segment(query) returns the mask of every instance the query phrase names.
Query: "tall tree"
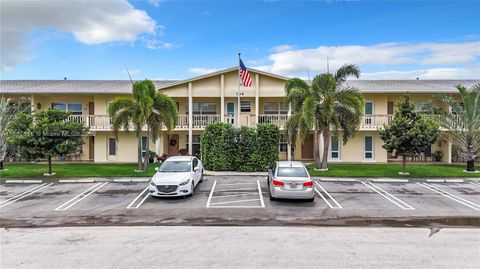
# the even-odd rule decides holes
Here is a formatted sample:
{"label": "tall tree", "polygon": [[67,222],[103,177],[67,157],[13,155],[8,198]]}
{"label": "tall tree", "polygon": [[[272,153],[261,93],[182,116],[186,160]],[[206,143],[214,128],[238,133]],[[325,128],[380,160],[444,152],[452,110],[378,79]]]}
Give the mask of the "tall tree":
{"label": "tall tree", "polygon": [[384,143],[383,147],[389,152],[393,153],[393,158],[402,157],[402,172],[406,174],[406,158],[409,156],[417,156],[425,152],[427,148],[437,141],[440,133],[439,126],[432,118],[415,111],[415,104],[410,100],[410,96],[406,94],[399,99],[396,105],[396,111],[393,119],[391,123],[380,130],[380,136]]}
{"label": "tall tree", "polygon": [[148,167],[149,151],[149,139],[147,139],[146,148],[142,161],[142,142],[141,135],[144,128],[147,133],[147,137],[152,139],[154,143],[158,137],[160,132],[165,125],[169,132],[173,129],[176,124],[178,116],[177,107],[175,101],[166,95],[156,90],[152,81],[148,80],[144,80],[132,83],[132,87],[133,99],[122,97],[118,97],[111,102],[108,108],[109,115],[112,121],[112,128],[117,136],[120,129],[128,131],[130,126],[133,127],[135,134],[138,139],[138,170],[147,171]]}
{"label": "tall tree", "polygon": [[79,145],[83,144],[82,136],[86,134],[89,130],[81,123],[75,122],[67,120],[70,113],[58,110],[50,109],[49,110],[37,112],[32,114],[24,113],[18,113],[9,125],[8,134],[9,141],[19,147],[22,156],[29,160],[48,159],[48,174],[52,175],[52,158],[55,157],[75,152]]}
{"label": "tall tree", "polygon": [[475,158],[480,156],[480,84],[478,84],[469,89],[466,88],[461,85],[457,86],[460,96],[460,100],[452,96],[443,94],[434,96],[452,109],[439,118],[440,125],[444,128],[448,130],[453,137],[455,141],[459,146],[460,155],[467,160],[467,171],[471,172],[475,171]]}
{"label": "tall tree", "polygon": [[[317,169],[328,169],[328,152],[332,130],[335,136],[340,137],[340,132],[344,145],[354,136],[360,125],[364,110],[364,98],[357,89],[344,85],[347,78],[353,76],[358,78],[360,74],[358,67],[354,65],[344,65],[334,74],[321,74],[316,76],[310,85],[301,79],[295,78],[288,81],[285,86],[286,98],[286,102],[291,104],[292,114],[286,124],[286,134],[290,144],[294,146],[298,134],[302,142],[306,139],[313,128],[314,132],[314,150]],[[323,133],[323,154],[321,159],[318,147],[318,135]]]}
{"label": "tall tree", "polygon": [[17,113],[22,112],[26,112],[30,107],[30,100],[27,98],[21,98],[15,101],[9,98],[4,98],[6,97],[1,96],[0,101],[0,170],[4,170],[4,161],[7,155],[7,129],[11,121]]}

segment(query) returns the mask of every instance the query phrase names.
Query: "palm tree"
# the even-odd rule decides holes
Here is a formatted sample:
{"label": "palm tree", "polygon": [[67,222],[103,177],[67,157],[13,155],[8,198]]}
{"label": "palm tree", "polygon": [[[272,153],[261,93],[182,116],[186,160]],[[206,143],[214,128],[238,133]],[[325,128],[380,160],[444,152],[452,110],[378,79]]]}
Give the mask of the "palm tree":
{"label": "palm tree", "polygon": [[475,171],[475,158],[480,156],[480,84],[478,84],[473,86],[470,90],[460,85],[457,86],[460,96],[460,100],[448,95],[436,95],[435,97],[451,108],[451,112],[445,113],[443,116],[439,117],[439,122],[442,127],[448,130],[459,147],[460,155],[467,160],[467,171],[471,172]]}
{"label": "palm tree", "polygon": [[146,80],[132,83],[133,99],[122,97],[118,97],[111,102],[108,108],[109,116],[111,117],[112,127],[117,136],[119,128],[128,131],[130,126],[132,126],[138,139],[138,170],[146,171],[148,167],[149,151],[149,140],[147,138],[146,151],[143,156],[144,160],[142,166],[142,143],[141,136],[144,126],[146,126],[147,136],[149,139],[151,135],[153,143],[157,139],[162,128],[166,126],[167,130],[171,131],[176,124],[178,116],[176,104],[173,99],[162,93],[157,91],[152,81]]}
{"label": "palm tree", "polygon": [[[314,131],[314,149],[317,169],[328,169],[327,162],[332,127],[334,135],[338,137],[341,131],[344,145],[353,136],[360,125],[364,110],[364,97],[354,88],[343,85],[347,78],[351,76],[358,78],[360,74],[359,68],[354,65],[344,65],[334,74],[321,74],[316,76],[310,85],[300,79],[296,78],[287,81],[285,86],[286,98],[286,102],[290,103],[292,111],[292,115],[286,123],[286,133],[288,141],[291,145],[295,145],[296,138],[298,134],[303,142],[310,133],[313,128]],[[318,146],[318,134],[323,134],[323,155],[321,160]]]}

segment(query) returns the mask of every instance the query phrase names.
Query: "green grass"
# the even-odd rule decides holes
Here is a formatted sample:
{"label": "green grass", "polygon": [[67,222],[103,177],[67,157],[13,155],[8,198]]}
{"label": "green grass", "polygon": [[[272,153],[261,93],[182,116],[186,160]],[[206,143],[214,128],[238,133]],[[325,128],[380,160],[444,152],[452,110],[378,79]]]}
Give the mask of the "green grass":
{"label": "green grass", "polygon": [[[135,163],[117,164],[119,163],[111,164],[77,163],[54,163],[52,170],[56,175],[48,178],[84,177],[149,177],[153,175],[155,171],[154,168],[159,164],[150,164],[148,172],[134,172],[138,165]],[[21,178],[44,177],[42,174],[48,172],[48,165],[44,163],[6,163],[4,167],[8,170],[0,171],[0,178]]]}
{"label": "green grass", "polygon": [[410,175],[404,176],[398,174],[402,167],[401,164],[393,164],[328,164],[329,170],[327,171],[314,171],[315,165],[313,164],[309,165],[308,169],[311,176],[332,177],[381,177],[404,178],[417,178],[440,177],[480,177],[480,173],[466,173],[462,171],[466,169],[466,165],[429,164],[407,164],[406,168]]}

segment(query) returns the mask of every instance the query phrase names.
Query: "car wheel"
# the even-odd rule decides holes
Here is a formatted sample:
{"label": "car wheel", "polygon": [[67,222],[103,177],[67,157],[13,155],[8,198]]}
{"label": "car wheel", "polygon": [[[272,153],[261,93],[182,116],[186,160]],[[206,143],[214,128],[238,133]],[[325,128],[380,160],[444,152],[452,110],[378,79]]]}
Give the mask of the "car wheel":
{"label": "car wheel", "polygon": [[269,189],[269,197],[270,201],[275,201],[276,199],[277,198],[273,197]]}
{"label": "car wheel", "polygon": [[202,171],[199,182],[200,183],[204,182],[203,181],[203,173]]}

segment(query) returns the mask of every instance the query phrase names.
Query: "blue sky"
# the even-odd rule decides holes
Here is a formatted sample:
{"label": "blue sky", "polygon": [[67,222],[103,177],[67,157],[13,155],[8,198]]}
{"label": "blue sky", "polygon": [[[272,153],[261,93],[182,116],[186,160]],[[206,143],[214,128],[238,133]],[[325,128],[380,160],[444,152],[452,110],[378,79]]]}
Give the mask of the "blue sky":
{"label": "blue sky", "polygon": [[105,2],[39,2],[2,2],[2,48],[1,79],[116,79],[127,79],[125,67],[129,68],[134,79],[183,79],[236,65],[238,51],[247,66],[287,76],[305,77],[326,71],[326,59],[328,55],[332,70],[346,63],[358,64],[363,72],[362,79],[413,79],[417,77],[428,79],[480,78],[480,2],[412,1],[393,2],[307,1],[294,2],[274,1],[227,2],[173,1],[119,1]]}

